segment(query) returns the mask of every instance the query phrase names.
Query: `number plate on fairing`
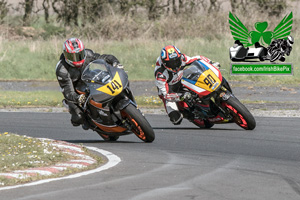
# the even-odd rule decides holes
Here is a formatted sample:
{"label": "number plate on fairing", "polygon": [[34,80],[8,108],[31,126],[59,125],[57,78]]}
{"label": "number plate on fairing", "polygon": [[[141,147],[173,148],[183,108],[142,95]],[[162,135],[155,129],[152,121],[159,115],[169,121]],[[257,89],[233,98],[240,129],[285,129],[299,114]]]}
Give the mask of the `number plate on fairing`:
{"label": "number plate on fairing", "polygon": [[98,88],[97,90],[110,95],[113,96],[115,96],[121,93],[123,89],[122,81],[121,80],[118,72],[117,71],[114,77],[110,82],[103,86]]}
{"label": "number plate on fairing", "polygon": [[209,70],[204,71],[200,76],[195,84],[195,85],[204,89],[210,92],[212,92],[216,90],[220,85],[221,84],[221,80],[215,75],[211,69],[207,69]]}

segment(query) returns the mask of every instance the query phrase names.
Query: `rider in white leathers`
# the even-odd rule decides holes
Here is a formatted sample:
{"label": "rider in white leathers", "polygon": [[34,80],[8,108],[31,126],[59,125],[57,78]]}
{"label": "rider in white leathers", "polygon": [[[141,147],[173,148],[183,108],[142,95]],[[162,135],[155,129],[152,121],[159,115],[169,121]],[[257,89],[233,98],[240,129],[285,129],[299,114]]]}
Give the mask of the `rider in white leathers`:
{"label": "rider in white leathers", "polygon": [[197,60],[201,60],[202,59],[213,64],[215,66],[219,67],[219,63],[213,62],[207,58],[203,56],[198,56],[190,57],[180,52],[179,49],[172,45],[168,45],[161,50],[161,55],[157,58],[155,70],[155,79],[156,79],[155,83],[158,89],[158,95],[162,100],[164,104],[167,113],[170,118],[171,122],[175,125],[179,125],[183,119],[183,115],[179,111],[176,102],[184,99],[185,98],[190,98],[191,94],[187,92],[181,95],[177,93],[181,91],[182,87],[181,83],[181,79],[183,75],[183,69],[188,65],[192,63]]}

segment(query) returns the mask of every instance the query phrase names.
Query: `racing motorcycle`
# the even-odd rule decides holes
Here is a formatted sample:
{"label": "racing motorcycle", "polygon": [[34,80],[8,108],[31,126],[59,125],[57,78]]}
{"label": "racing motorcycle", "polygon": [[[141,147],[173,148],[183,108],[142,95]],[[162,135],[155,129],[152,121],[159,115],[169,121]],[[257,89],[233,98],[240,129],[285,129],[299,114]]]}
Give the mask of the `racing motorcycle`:
{"label": "racing motorcycle", "polygon": [[221,74],[219,69],[211,64],[208,59],[203,59],[195,61],[184,69],[181,81],[183,88],[182,96],[187,96],[177,103],[179,110],[183,115],[187,119],[196,125],[201,128],[211,128],[214,124],[235,122],[239,126],[247,130],[253,130],[256,126],[256,122],[252,114],[248,110],[234,95],[229,84]]}
{"label": "racing motorcycle", "polygon": [[142,113],[137,107],[137,105],[133,95],[129,87],[129,82],[127,74],[123,69],[119,69],[110,65],[101,59],[91,62],[84,70],[81,77],[83,83],[77,85],[76,90],[79,94],[83,94],[87,97],[85,103],[80,106],[86,117],[86,121],[89,126],[89,128],[95,131],[106,141],[116,141],[120,136],[133,133],[140,139],[145,142],[152,142],[155,138],[154,132],[151,126]]}

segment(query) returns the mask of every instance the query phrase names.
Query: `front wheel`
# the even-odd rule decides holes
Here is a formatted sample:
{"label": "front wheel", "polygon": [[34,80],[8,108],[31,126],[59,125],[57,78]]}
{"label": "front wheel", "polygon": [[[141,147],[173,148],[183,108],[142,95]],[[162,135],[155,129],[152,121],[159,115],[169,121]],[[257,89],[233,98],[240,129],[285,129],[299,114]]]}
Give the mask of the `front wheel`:
{"label": "front wheel", "polygon": [[247,130],[253,130],[256,126],[256,122],[253,116],[248,110],[238,99],[234,97],[230,97],[227,101],[223,102],[222,104],[225,108],[233,117],[234,122],[241,127]]}
{"label": "front wheel", "polygon": [[143,141],[146,142],[150,142],[154,141],[155,137],[154,131],[149,123],[139,110],[134,106],[131,104],[129,104],[129,105],[122,110],[121,109],[121,114],[122,118],[127,120],[130,124],[132,127],[132,132],[139,138]]}

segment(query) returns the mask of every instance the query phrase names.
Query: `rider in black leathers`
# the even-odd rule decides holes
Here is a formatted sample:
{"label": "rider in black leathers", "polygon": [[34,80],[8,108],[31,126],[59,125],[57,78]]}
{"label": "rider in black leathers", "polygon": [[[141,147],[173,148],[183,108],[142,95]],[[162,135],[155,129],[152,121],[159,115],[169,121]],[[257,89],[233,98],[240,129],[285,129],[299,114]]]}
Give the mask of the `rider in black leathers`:
{"label": "rider in black leathers", "polygon": [[56,66],[56,75],[63,94],[65,98],[64,102],[68,105],[71,116],[71,122],[74,126],[78,126],[83,123],[83,129],[88,129],[88,126],[84,126],[85,120],[82,111],[77,105],[85,101],[85,95],[76,93],[75,86],[81,82],[81,75],[87,65],[91,62],[97,59],[104,59],[108,63],[119,68],[123,68],[119,61],[115,56],[106,54],[101,54],[95,53],[89,49],[85,49],[82,43],[79,39],[75,38],[71,38],[66,40],[63,47],[63,52],[60,57],[60,59]]}

